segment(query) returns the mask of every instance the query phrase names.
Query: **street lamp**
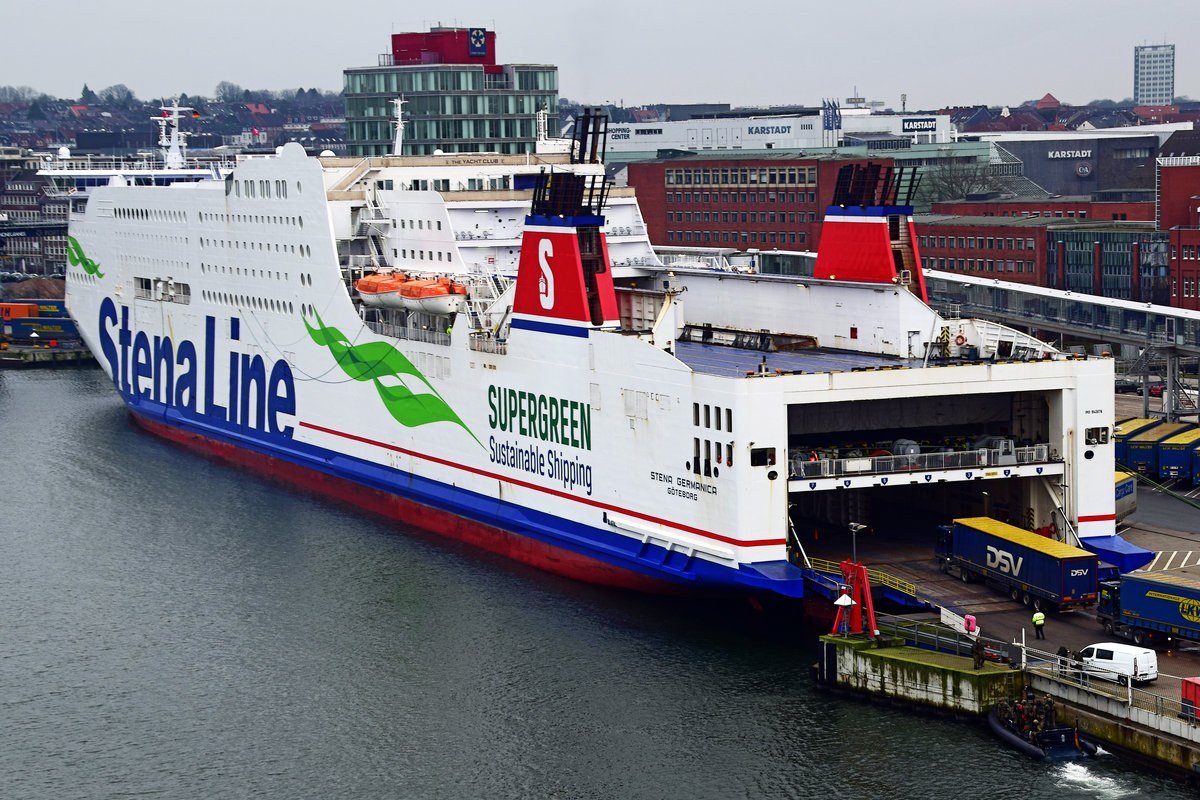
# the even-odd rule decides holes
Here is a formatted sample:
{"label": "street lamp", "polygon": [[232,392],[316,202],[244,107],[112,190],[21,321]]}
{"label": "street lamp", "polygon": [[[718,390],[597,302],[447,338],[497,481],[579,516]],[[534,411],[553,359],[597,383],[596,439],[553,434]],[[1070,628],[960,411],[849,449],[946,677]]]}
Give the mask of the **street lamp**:
{"label": "street lamp", "polygon": [[852,522],[848,524],[852,535],[852,562],[857,564],[856,545],[856,534],[867,527],[865,524]]}

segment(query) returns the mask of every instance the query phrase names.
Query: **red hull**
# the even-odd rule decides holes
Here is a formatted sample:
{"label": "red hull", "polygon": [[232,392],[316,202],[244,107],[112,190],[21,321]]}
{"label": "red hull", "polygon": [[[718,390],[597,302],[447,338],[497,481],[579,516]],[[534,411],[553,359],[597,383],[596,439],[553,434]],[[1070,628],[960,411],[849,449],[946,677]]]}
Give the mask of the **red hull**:
{"label": "red hull", "polygon": [[571,551],[489,525],[466,519],[455,514],[264,454],[146,418],[131,412],[134,421],[148,431],[185,448],[271,479],[293,485],[365,511],[388,517],[439,535],[449,537],[552,573],[584,582],[656,594],[679,594],[688,592],[688,587],[644,575]]}

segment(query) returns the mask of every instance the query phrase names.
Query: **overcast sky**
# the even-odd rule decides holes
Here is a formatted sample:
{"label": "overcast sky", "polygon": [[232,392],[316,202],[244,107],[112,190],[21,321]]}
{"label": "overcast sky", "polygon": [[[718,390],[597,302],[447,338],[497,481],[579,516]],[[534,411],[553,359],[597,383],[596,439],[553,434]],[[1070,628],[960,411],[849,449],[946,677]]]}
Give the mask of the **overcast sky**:
{"label": "overcast sky", "polygon": [[[660,0],[540,3],[461,0],[439,4],[370,0],[347,2],[211,0],[170,5],[134,0],[68,0],[49,6],[28,4],[29,13],[6,14],[0,54],[0,85],[27,86],[56,97],[77,98],[85,82],[94,91],[123,83],[143,100],[180,94],[212,96],[218,82],[227,81],[248,89],[340,88],[343,68],[376,65],[378,54],[390,51],[391,33],[425,30],[437,24],[494,29],[499,63],[546,63],[558,66],[560,96],[587,103],[728,103],[735,105],[819,104],[822,99],[863,96],[899,110],[902,92],[911,111],[972,104],[1013,105],[1051,93],[1063,103],[1080,105],[1099,98],[1118,100],[1132,96],[1133,48],[1141,44],[1176,44],[1175,94],[1200,99],[1200,42],[1185,39],[1200,30],[1200,4],[1194,0],[1009,0],[995,3],[910,0],[904,2],[756,1],[665,3]],[[425,17],[425,7],[445,5],[443,16]]]}

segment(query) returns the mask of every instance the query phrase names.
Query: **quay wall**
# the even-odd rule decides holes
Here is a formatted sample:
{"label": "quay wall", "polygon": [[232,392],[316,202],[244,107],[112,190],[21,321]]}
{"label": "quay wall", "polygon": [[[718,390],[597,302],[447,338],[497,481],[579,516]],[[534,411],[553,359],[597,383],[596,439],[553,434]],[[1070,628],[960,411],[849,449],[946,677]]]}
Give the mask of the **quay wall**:
{"label": "quay wall", "polygon": [[1076,727],[1115,754],[1176,774],[1200,778],[1200,726],[1174,715],[1139,707],[1126,696],[1106,695],[1034,668],[1019,670],[988,662],[976,671],[971,658],[907,646],[902,638],[871,638],[822,635],[818,645],[817,679],[825,685],[960,716],[983,716],[997,702],[1018,697],[1026,686],[1056,699],[1058,721]]}
{"label": "quay wall", "polygon": [[1129,702],[1129,698],[1092,691],[1050,674],[1031,669],[1026,671],[1026,680],[1035,691],[1052,696],[1057,700],[1059,721],[1075,726],[1082,732],[1102,742],[1106,748],[1125,756],[1191,775],[1200,774],[1200,726],[1164,709],[1148,709]]}
{"label": "quay wall", "polygon": [[819,644],[818,679],[841,688],[887,697],[958,714],[981,715],[1009,694],[1014,674],[1010,669],[986,663],[982,670],[973,670],[972,659],[904,646],[903,640],[882,638],[877,641],[823,635]]}

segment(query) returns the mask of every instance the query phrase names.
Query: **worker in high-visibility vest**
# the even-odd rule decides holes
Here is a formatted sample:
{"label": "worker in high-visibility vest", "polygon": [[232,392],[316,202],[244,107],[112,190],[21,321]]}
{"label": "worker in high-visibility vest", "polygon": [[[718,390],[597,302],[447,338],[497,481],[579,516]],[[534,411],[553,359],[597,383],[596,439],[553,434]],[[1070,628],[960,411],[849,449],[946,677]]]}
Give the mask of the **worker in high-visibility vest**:
{"label": "worker in high-visibility vest", "polygon": [[1035,635],[1037,639],[1045,639],[1044,633],[1045,613],[1039,610],[1033,614],[1032,620],[1035,631]]}

